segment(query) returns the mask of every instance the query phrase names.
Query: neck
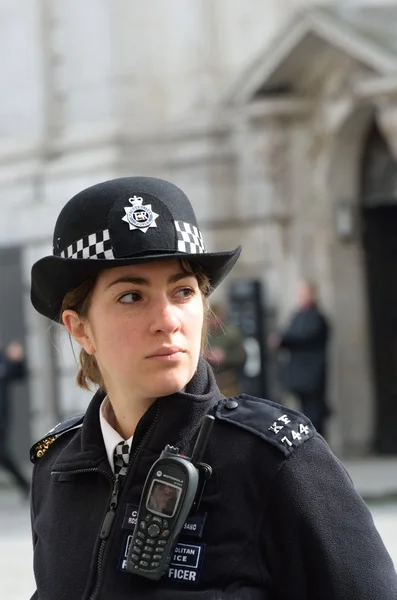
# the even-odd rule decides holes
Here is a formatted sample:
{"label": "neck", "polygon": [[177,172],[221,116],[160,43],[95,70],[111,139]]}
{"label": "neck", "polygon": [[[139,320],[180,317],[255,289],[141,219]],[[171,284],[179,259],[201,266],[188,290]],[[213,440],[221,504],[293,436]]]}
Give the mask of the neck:
{"label": "neck", "polygon": [[119,391],[117,393],[113,390],[107,388],[107,394],[109,401],[109,422],[116,431],[126,440],[133,436],[137,425],[142,417],[153,403],[156,399],[140,398],[132,397],[131,394],[124,394]]}
{"label": "neck", "polygon": [[302,305],[303,310],[306,310],[312,308],[316,306],[316,302],[314,301],[308,301]]}

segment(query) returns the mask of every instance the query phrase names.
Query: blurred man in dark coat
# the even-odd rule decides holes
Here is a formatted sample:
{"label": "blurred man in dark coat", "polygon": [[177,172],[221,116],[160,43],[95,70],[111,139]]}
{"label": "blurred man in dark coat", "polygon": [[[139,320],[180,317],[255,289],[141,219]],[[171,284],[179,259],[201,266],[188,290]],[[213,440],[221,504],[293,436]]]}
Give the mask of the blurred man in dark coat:
{"label": "blurred man in dark coat", "polygon": [[8,445],[9,432],[10,428],[10,383],[15,380],[23,378],[25,374],[24,352],[22,346],[17,342],[11,342],[4,351],[0,344],[0,465],[12,475],[24,496],[28,495],[30,486],[23,474],[14,461],[13,457]]}
{"label": "blurred man in dark coat", "polygon": [[274,349],[282,348],[288,351],[289,355],[284,372],[283,382],[288,391],[298,398],[303,413],[308,416],[320,434],[324,435],[325,420],[330,413],[326,398],[327,372],[327,346],[329,339],[329,323],[318,307],[315,285],[308,281],[301,281],[297,287],[298,309],[292,316],[288,326],[282,334],[272,334],[269,340],[269,345]]}

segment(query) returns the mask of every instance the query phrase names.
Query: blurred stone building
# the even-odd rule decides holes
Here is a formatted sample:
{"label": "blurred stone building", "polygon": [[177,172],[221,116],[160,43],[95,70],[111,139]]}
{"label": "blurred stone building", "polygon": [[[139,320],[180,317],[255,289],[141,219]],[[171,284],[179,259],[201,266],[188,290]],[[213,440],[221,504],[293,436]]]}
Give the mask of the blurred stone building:
{"label": "blurred stone building", "polygon": [[[319,283],[322,303],[333,321],[331,400],[335,410],[330,429],[331,444],[339,453],[397,452],[394,423],[397,416],[397,60],[397,3],[323,3],[315,9],[307,2],[272,0],[150,0],[66,0],[0,0],[0,37],[2,81],[0,108],[0,328],[5,336],[24,335],[29,357],[30,430],[33,438],[43,434],[61,417],[83,410],[90,396],[74,387],[75,362],[68,340],[31,308],[29,300],[30,267],[35,260],[52,251],[51,231],[60,208],[75,192],[95,182],[121,175],[150,174],[171,179],[190,193],[209,248],[217,251],[242,243],[244,251],[232,277],[261,279],[266,290],[266,311],[281,324],[294,304],[294,285],[300,277],[311,277]],[[18,423],[29,419],[19,414]]]}

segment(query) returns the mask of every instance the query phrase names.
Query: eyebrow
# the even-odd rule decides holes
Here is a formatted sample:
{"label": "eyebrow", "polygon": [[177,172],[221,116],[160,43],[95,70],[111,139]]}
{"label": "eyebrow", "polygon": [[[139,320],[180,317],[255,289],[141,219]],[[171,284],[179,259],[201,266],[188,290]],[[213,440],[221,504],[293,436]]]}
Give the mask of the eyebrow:
{"label": "eyebrow", "polygon": [[[108,284],[106,287],[106,290],[118,284],[123,283],[127,283],[135,285],[150,286],[152,285],[151,281],[145,277],[127,276],[121,276]],[[169,276],[167,282],[169,284],[175,283],[185,278],[194,277],[194,275],[187,272],[178,272]]]}

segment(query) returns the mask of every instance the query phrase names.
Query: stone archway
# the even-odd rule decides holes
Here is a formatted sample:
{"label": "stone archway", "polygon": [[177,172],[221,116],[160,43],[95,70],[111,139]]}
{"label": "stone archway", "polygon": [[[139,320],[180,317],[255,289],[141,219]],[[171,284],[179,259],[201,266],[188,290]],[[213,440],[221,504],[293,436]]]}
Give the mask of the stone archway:
{"label": "stone archway", "polygon": [[[289,188],[290,202],[286,206],[289,220],[286,239],[288,251],[282,261],[272,256],[278,274],[283,271],[288,290],[299,272],[316,280],[321,290],[321,301],[334,322],[330,382],[330,397],[334,410],[328,426],[327,437],[336,452],[346,455],[362,455],[372,451],[375,431],[375,394],[370,349],[368,298],[365,283],[365,263],[359,222],[360,190],[360,167],[364,136],[375,114],[397,154],[397,113],[396,56],[394,46],[389,48],[384,42],[390,33],[386,19],[367,32],[362,28],[351,12],[348,22],[344,13],[316,10],[303,12],[281,30],[272,42],[230,87],[223,106],[255,114],[260,103],[263,114],[268,114],[269,107],[293,102],[295,107],[305,103],[304,115],[301,111],[282,123],[290,134],[288,147],[291,159],[284,169],[293,183]],[[255,183],[262,207],[271,193],[264,172],[262,177],[247,177],[254,162],[247,151],[248,144],[240,145],[237,152],[244,156],[242,163],[248,166],[242,177]],[[277,279],[273,278],[275,304],[285,299],[285,311],[291,307],[290,296],[283,285],[282,293],[277,292]],[[337,224],[348,225],[353,216],[355,228],[352,235],[337,228]],[[280,207],[279,194],[274,194],[276,208]],[[372,25],[372,16],[367,14],[367,22]],[[244,139],[251,141],[249,131]],[[285,270],[280,270],[280,263],[285,265]]]}

